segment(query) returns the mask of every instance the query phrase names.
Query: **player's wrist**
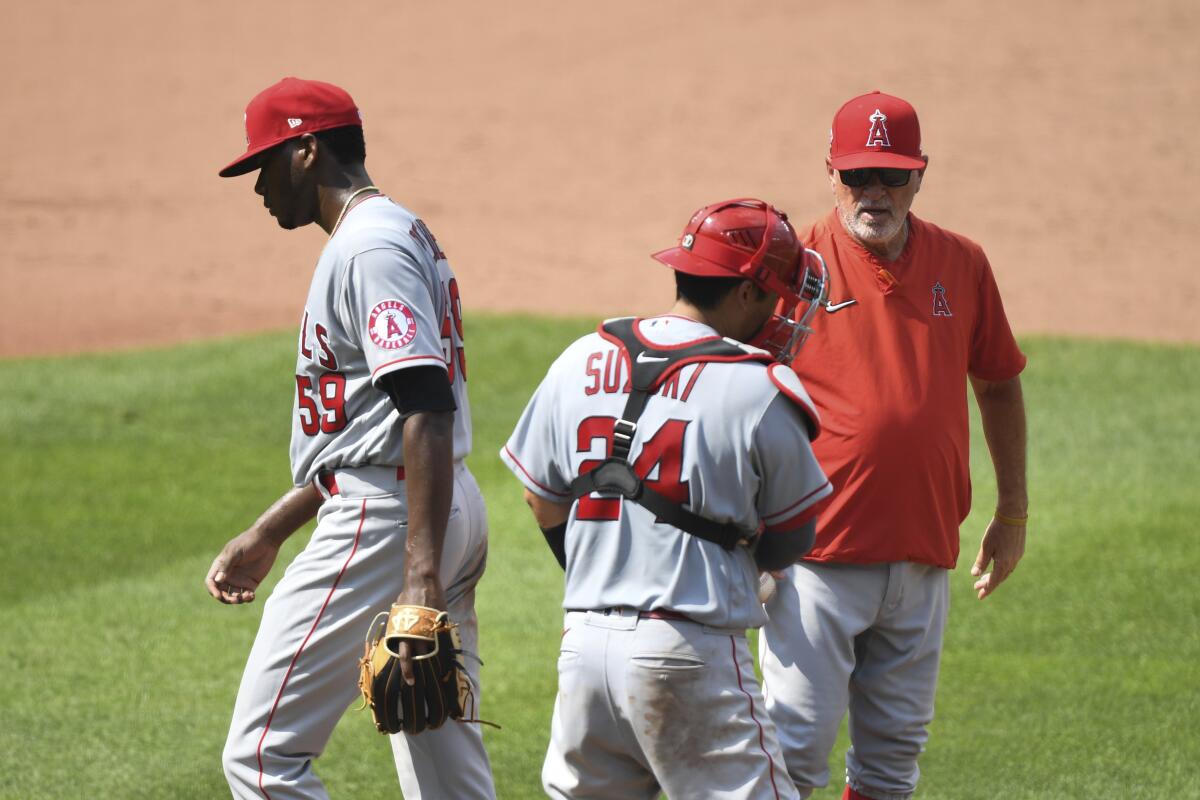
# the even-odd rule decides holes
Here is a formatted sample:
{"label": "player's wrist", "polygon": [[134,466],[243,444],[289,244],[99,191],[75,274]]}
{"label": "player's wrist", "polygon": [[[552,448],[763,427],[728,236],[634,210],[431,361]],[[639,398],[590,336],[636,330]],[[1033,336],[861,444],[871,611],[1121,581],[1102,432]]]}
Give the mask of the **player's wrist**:
{"label": "player's wrist", "polygon": [[1026,527],[1028,520],[1028,512],[1019,514],[1006,514],[997,509],[992,516],[994,520],[1008,526],[1015,527]]}
{"label": "player's wrist", "polygon": [[398,596],[396,602],[400,604],[417,605],[433,608],[445,608],[444,592],[436,571],[432,572],[421,571],[416,573],[410,572],[406,573],[404,587]]}
{"label": "player's wrist", "polygon": [[248,532],[253,537],[259,542],[277,548],[281,547],[290,536],[291,532],[280,526],[266,524],[268,525],[256,525],[250,528]]}
{"label": "player's wrist", "polygon": [[1023,519],[1028,517],[1028,498],[1022,495],[1007,495],[1001,494],[998,499],[995,508],[996,513],[1010,518]]}

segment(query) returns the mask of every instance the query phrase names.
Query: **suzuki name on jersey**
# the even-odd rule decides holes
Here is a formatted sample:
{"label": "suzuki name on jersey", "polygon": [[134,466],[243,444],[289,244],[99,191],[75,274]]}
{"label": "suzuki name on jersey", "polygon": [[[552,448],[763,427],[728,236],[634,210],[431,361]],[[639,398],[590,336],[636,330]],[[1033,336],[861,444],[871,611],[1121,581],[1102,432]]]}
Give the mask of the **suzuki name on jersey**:
{"label": "suzuki name on jersey", "polygon": [[[584,394],[590,396],[603,392],[609,394],[621,393],[628,394],[631,390],[631,376],[626,369],[626,362],[618,350],[611,349],[604,351],[595,351],[586,358]],[[686,402],[705,365],[704,363],[685,366],[672,372],[656,394]],[[686,384],[682,383],[682,377],[685,372],[691,373]],[[635,358],[641,357],[644,353],[639,353]],[[651,361],[655,357],[645,356]]]}

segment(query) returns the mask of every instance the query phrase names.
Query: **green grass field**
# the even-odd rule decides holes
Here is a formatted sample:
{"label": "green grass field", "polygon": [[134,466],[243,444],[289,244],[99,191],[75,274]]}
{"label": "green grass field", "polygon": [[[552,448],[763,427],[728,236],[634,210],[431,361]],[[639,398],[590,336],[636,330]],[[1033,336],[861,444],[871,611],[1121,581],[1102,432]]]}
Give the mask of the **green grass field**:
{"label": "green grass field", "polygon": [[[204,592],[202,578],[215,552],[290,484],[286,453],[295,337],[288,333],[134,353],[41,360],[0,360],[0,566],[0,798],[227,798],[219,757],[236,688],[262,606],[221,607]],[[1195,534],[1200,511],[1200,348],[1037,338],[1021,342],[1031,358],[1023,380],[1030,414],[1031,527],[1027,557],[1009,583],[986,602],[975,601],[965,565],[953,575],[953,602],[937,710],[918,796],[925,798],[1200,798],[1200,553]],[[561,574],[521,502],[519,488],[495,455],[533,387],[561,346],[591,327],[594,321],[476,315],[467,330],[476,439],[471,464],[489,502],[492,554],[479,594],[487,716],[505,727],[485,733],[501,798],[535,798],[554,694]],[[335,798],[398,796],[390,752],[364,712],[345,716],[318,768]],[[969,565],[995,494],[976,419],[973,458],[976,511],[963,526],[963,561]],[[816,796],[825,800],[841,796],[835,785]],[[308,536],[301,532],[288,545],[293,554]]]}

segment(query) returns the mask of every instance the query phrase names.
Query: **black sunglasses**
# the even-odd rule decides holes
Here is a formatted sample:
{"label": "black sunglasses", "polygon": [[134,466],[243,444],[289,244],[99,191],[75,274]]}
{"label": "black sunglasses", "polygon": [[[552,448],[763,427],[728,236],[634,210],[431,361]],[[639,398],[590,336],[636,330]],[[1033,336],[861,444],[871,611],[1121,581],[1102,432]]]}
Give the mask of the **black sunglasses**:
{"label": "black sunglasses", "polygon": [[905,186],[909,182],[912,170],[899,168],[858,168],[860,169],[839,170],[840,181],[843,185],[853,188],[860,188],[866,186],[870,182],[872,173],[877,175],[882,185],[893,188]]}

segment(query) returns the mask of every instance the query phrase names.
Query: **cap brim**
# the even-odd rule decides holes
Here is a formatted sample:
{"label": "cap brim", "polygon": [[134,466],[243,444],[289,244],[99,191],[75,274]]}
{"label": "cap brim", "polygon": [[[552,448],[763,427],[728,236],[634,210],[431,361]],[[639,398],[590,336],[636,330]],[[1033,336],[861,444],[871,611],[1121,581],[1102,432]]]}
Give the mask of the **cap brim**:
{"label": "cap brim", "polygon": [[680,272],[701,277],[742,277],[737,273],[705,259],[700,258],[692,252],[682,247],[676,247],[651,254],[652,258]]}
{"label": "cap brim", "polygon": [[832,168],[838,170],[845,170],[876,167],[882,168],[923,169],[927,163],[919,158],[894,153],[880,152],[865,152],[836,157],[829,160]]}
{"label": "cap brim", "polygon": [[233,177],[245,174],[260,168],[263,154],[287,139],[279,140],[248,151],[219,171],[219,177]]}

